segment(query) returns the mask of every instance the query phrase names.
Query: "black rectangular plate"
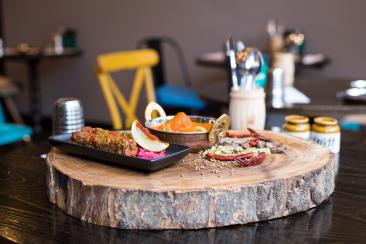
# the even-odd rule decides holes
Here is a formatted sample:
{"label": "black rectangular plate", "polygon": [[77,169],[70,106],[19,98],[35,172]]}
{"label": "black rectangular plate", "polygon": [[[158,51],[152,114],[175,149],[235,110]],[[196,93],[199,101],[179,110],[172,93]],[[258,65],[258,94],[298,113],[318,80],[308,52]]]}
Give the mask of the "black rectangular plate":
{"label": "black rectangular plate", "polygon": [[103,163],[107,163],[121,166],[126,167],[132,169],[143,171],[155,171],[163,168],[173,164],[177,162],[186,156],[191,150],[189,147],[181,145],[175,144],[171,144],[166,151],[166,156],[156,159],[150,160],[107,152],[105,151],[81,145],[71,142],[71,134],[63,134],[59,135],[56,135],[49,137],[48,142],[53,146],[59,149],[64,152],[77,156],[94,160],[98,160],[98,162]]}

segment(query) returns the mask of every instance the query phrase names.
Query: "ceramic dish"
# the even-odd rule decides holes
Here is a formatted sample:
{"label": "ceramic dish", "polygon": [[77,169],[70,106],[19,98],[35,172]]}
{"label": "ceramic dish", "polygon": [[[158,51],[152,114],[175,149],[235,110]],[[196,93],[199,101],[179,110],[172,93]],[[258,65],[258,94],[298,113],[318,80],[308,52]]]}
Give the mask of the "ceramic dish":
{"label": "ceramic dish", "polygon": [[[192,122],[208,123],[212,123],[211,129],[207,132],[177,132],[157,130],[156,126],[171,120],[174,116],[166,116],[165,112],[161,106],[154,102],[152,102],[146,107],[145,114],[145,120],[146,118],[145,126],[149,129],[151,133],[158,137],[160,140],[165,141],[170,143],[174,143],[187,146],[191,148],[193,152],[209,148],[217,142],[218,138],[224,137],[229,127],[230,123],[230,119],[228,115],[224,114],[216,119],[212,117],[200,116],[192,115],[188,115]],[[159,113],[159,117],[152,119],[152,115],[153,111],[157,111]]]}

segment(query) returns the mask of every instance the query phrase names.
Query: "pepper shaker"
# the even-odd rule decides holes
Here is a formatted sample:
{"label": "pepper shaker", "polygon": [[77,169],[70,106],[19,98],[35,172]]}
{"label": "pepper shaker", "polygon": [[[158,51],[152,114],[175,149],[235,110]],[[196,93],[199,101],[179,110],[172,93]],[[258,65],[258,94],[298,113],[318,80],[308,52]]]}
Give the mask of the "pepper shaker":
{"label": "pepper shaker", "polygon": [[53,134],[57,134],[70,133],[77,131],[84,127],[85,123],[83,109],[80,100],[73,98],[61,98],[56,101],[54,105],[53,120]]}
{"label": "pepper shaker", "polygon": [[285,106],[285,101],[284,80],[284,73],[282,69],[280,68],[273,68],[269,70],[268,75],[268,81],[266,85],[266,104],[271,107],[276,108],[281,108]]}

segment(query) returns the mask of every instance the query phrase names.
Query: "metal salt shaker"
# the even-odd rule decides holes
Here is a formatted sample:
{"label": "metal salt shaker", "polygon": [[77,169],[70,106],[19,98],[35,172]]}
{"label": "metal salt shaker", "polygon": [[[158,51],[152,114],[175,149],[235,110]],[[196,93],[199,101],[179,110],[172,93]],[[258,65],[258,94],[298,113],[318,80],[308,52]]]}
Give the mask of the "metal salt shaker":
{"label": "metal salt shaker", "polygon": [[53,134],[58,134],[71,133],[79,130],[84,127],[85,123],[84,118],[84,114],[81,102],[75,98],[61,98],[56,101],[54,105],[53,118]]}
{"label": "metal salt shaker", "polygon": [[272,106],[274,108],[281,108],[285,106],[285,102],[284,81],[284,73],[282,69],[280,68],[274,68],[269,70],[266,88],[266,103],[268,106]]}

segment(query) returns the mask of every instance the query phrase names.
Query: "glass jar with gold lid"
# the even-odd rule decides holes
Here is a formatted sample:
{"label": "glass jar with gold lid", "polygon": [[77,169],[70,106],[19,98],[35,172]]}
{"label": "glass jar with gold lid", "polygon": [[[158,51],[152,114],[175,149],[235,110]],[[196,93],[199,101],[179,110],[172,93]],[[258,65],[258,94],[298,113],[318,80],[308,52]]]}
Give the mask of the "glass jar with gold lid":
{"label": "glass jar with gold lid", "polygon": [[313,141],[324,146],[330,150],[334,153],[339,153],[340,149],[340,127],[338,126],[338,122],[336,119],[328,117],[316,117],[314,120],[314,125],[313,123],[312,128],[311,137]]}
{"label": "glass jar with gold lid", "polygon": [[310,139],[310,129],[309,118],[305,116],[301,115],[289,115],[285,117],[285,123],[283,126],[283,128],[286,134],[297,137],[307,140]]}

